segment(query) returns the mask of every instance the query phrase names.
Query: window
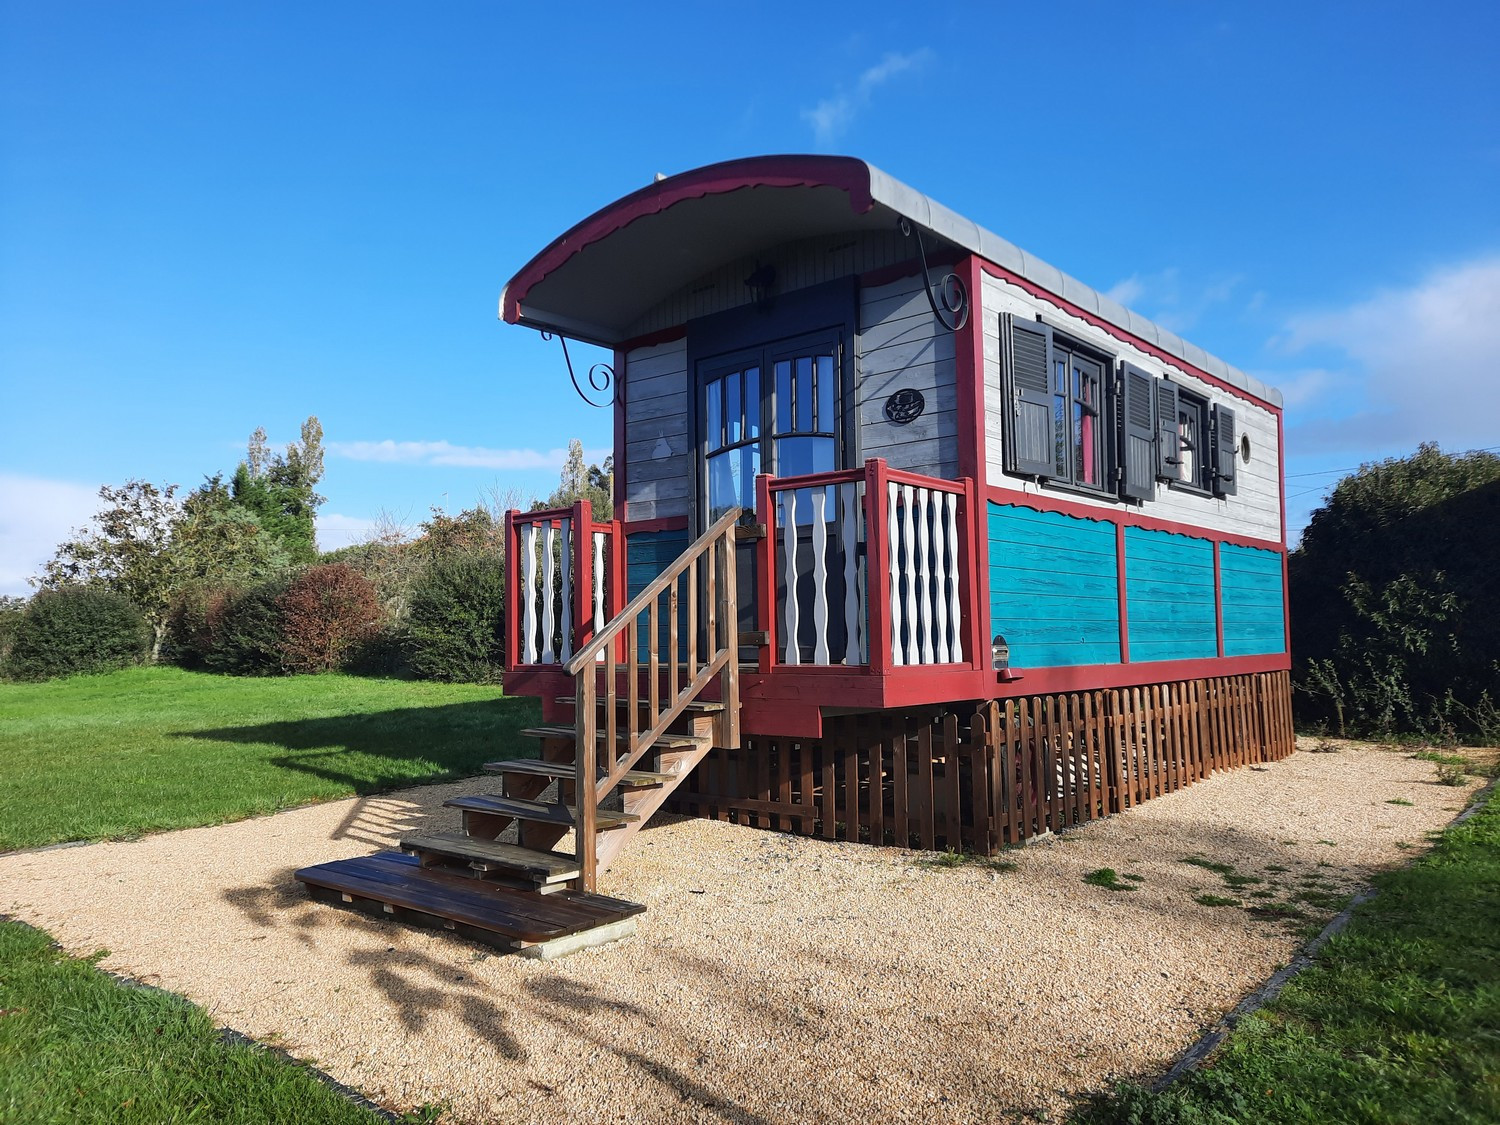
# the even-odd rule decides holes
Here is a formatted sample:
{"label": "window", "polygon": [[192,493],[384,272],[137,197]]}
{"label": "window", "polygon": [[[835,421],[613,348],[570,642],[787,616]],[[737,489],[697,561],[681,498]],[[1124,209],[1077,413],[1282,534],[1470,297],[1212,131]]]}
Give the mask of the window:
{"label": "window", "polygon": [[699,367],[704,427],[707,507],[709,522],[736,506],[755,509],[754,477],[764,471],[782,477],[832,471],[838,461],[840,345],[836,334],[801,339],[704,361]]}
{"label": "window", "polygon": [[1158,449],[1157,476],[1172,485],[1205,491],[1209,490],[1212,459],[1209,405],[1206,399],[1163,378],[1157,385]]}
{"label": "window", "polygon": [[1107,374],[1113,362],[1060,335],[1046,325],[1012,318],[1007,361],[1012,408],[1007,435],[1008,469],[1084,489],[1102,490],[1110,486],[1111,420]]}

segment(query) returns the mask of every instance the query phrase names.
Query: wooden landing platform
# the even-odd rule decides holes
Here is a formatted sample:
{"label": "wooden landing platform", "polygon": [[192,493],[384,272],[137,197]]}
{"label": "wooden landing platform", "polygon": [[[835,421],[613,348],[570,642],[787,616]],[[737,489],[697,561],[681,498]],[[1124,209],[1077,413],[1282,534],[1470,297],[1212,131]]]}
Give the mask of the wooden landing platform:
{"label": "wooden landing platform", "polygon": [[313,897],[410,923],[445,928],[467,938],[510,949],[547,942],[620,922],[646,910],[643,905],[595,894],[563,890],[544,895],[419,865],[417,859],[397,851],[325,863],[296,871],[295,878],[304,883]]}

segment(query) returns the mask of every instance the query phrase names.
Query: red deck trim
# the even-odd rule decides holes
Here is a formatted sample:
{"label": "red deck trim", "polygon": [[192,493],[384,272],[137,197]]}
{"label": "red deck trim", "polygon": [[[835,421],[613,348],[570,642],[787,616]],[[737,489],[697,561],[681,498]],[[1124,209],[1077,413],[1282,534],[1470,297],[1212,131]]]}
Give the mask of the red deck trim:
{"label": "red deck trim", "polygon": [[726,193],[748,187],[835,187],[847,192],[853,214],[866,214],[873,205],[868,164],[854,158],[816,155],[777,155],[746,158],[718,163],[673,176],[636,191],[600,209],[558,237],[531,260],[507,284],[503,296],[502,319],[511,324],[520,320],[520,305],[534,286],[586,247],[605,238],[644,216],[660,213],[685,200]]}
{"label": "red deck trim", "polygon": [[997,698],[1137,686],[1178,680],[1208,678],[1288,669],[1291,663],[1285,653],[1172,661],[1159,661],[1038,669],[1016,668],[1015,672],[1021,677],[1013,682],[995,685],[986,696]]}
{"label": "red deck trim", "polygon": [[1022,492],[991,485],[988,490],[988,499],[1003,504],[1026,507],[1039,512],[1051,512],[1145,529],[1166,531],[1219,542],[1280,552],[1285,550],[1280,542],[1215,530],[1201,525],[1187,524],[1140,514],[1137,510],[1123,505],[1110,508],[1096,507],[1054,495]]}
{"label": "red deck trim", "polygon": [[1216,632],[1217,656],[1223,658],[1225,654],[1225,646],[1223,612],[1223,604],[1220,553],[1222,544],[1216,541],[1212,544],[1213,554],[1214,590],[1216,617]]}
{"label": "red deck trim", "polygon": [[982,270],[979,258],[969,254],[960,267],[970,298],[969,322],[956,338],[956,386],[958,409],[959,475],[970,479],[968,520],[969,558],[973,560],[972,574],[976,589],[966,600],[974,606],[973,632],[974,664],[985,669],[992,663],[988,652],[993,637],[988,585],[989,566],[987,524],[987,504],[981,503],[987,495],[987,436],[985,426],[985,405]]}
{"label": "red deck trim", "polygon": [[1072,303],[1013,272],[988,261],[984,261],[982,268],[992,276],[1016,285],[1035,297],[1042,299],[1154,357],[1189,373],[1229,394],[1273,412],[1279,417],[1281,408],[1223,380],[1207,372],[1185,360]]}
{"label": "red deck trim", "polygon": [[[1287,540],[1286,526],[1287,520],[1285,486],[1285,458],[1284,417],[1278,412],[1277,421],[1281,522],[1281,534],[1284,546]],[[1285,651],[1291,653],[1291,644],[1289,582],[1289,562],[1287,553],[1284,547],[1282,559],[1284,640]]]}
{"label": "red deck trim", "polygon": [[[1117,555],[1117,589],[1119,645],[1122,663],[1130,664],[1128,598],[1126,569],[1127,563],[1124,525],[1117,523],[1115,527],[1115,543]],[[1215,545],[1215,565],[1217,569],[1217,545]],[[1222,643],[1218,654],[1222,657]]]}
{"label": "red deck trim", "polygon": [[624,535],[670,531],[688,530],[689,525],[688,518],[684,516],[664,517],[634,521],[622,521]]}

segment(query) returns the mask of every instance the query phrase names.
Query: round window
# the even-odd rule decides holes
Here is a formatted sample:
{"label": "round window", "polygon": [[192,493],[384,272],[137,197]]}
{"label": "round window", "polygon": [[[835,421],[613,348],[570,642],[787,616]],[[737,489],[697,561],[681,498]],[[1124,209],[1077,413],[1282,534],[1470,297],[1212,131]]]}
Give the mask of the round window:
{"label": "round window", "polygon": [[1242,434],[1240,441],[1239,450],[1242,461],[1248,464],[1251,458],[1251,443],[1247,434]]}

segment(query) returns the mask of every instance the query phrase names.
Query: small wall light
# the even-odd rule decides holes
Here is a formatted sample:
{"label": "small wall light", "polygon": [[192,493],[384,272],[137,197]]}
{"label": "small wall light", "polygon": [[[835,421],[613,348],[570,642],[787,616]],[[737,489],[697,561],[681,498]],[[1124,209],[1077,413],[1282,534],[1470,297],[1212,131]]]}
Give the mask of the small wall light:
{"label": "small wall light", "polygon": [[1010,648],[1003,635],[996,635],[992,642],[992,662],[994,671],[1005,671],[1009,669],[1010,659]]}
{"label": "small wall light", "polygon": [[755,270],[744,279],[744,283],[750,291],[751,298],[756,305],[764,307],[769,303],[776,278],[776,269],[772,266],[757,262]]}

